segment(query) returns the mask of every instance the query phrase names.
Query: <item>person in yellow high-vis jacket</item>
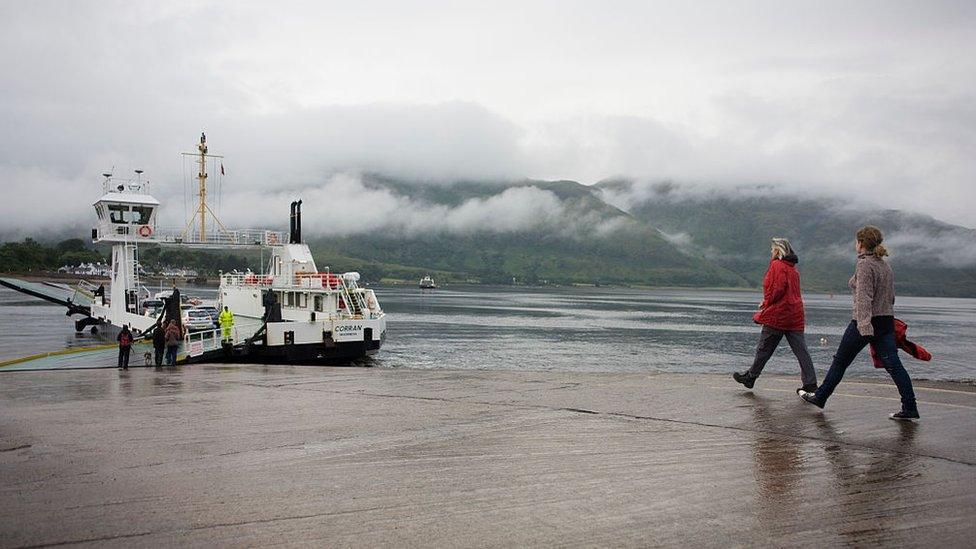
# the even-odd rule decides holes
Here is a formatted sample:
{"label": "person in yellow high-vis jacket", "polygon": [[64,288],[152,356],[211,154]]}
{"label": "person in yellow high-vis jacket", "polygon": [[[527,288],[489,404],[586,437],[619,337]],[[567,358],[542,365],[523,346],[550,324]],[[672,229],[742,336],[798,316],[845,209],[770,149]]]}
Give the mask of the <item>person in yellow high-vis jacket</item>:
{"label": "person in yellow high-vis jacket", "polygon": [[221,312],[218,319],[222,334],[222,339],[225,341],[231,340],[231,330],[234,324],[234,315],[226,305]]}

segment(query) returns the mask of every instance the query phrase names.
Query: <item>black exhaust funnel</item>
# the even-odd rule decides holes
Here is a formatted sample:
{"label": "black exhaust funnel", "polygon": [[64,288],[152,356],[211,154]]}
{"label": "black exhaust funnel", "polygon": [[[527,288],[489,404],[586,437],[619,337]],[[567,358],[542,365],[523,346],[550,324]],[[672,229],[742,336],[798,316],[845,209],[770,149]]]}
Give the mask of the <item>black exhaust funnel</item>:
{"label": "black exhaust funnel", "polygon": [[301,210],[302,200],[298,200],[296,206],[296,222],[295,239],[295,243],[302,243],[302,221],[301,217],[302,213]]}

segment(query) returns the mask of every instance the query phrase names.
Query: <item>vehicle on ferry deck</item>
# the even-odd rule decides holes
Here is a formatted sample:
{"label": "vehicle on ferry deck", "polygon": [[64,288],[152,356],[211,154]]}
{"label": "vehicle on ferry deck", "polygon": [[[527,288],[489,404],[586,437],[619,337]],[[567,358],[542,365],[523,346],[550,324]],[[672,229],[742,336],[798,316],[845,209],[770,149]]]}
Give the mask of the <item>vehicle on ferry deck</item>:
{"label": "vehicle on ferry deck", "polygon": [[193,332],[207,330],[213,330],[215,327],[211,316],[207,311],[196,308],[184,310],[183,323],[187,330]]}
{"label": "vehicle on ferry deck", "polygon": [[213,327],[215,328],[219,326],[219,312],[217,308],[213,306],[204,305],[200,305],[194,308],[197,310],[205,311],[210,317],[213,323]]}

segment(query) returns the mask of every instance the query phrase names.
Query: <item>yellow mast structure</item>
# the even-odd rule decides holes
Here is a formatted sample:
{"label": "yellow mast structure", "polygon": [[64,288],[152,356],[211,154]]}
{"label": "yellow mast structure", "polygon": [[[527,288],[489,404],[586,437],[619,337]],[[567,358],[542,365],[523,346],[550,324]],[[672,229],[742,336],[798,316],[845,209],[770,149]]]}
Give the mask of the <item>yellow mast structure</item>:
{"label": "yellow mast structure", "polygon": [[198,181],[198,195],[199,203],[183,231],[183,235],[185,242],[193,239],[188,239],[190,228],[199,217],[199,239],[202,243],[207,241],[206,220],[208,212],[223,233],[228,234],[227,230],[207,203],[206,198],[207,194],[206,183],[208,176],[206,164],[208,158],[222,158],[221,155],[209,155],[205,133],[202,132],[196,153],[181,153],[185,156],[193,156],[197,157],[195,161],[199,166],[197,177]]}
{"label": "yellow mast structure", "polygon": [[199,165],[198,177],[199,187],[199,202],[198,213],[200,220],[200,231],[201,239],[205,240],[206,230],[206,217],[205,213],[206,205],[206,180],[208,176],[206,168],[206,159],[208,148],[206,144],[206,140],[205,133],[201,133],[200,142],[197,147],[199,152],[199,157],[198,161]]}

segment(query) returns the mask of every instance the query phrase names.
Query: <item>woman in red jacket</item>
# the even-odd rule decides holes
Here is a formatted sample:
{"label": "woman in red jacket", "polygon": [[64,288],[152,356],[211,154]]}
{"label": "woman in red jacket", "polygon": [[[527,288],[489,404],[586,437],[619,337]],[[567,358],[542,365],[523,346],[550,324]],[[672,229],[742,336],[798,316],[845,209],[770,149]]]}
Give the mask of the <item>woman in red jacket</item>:
{"label": "woman in red jacket", "polygon": [[816,390],[817,384],[816,374],[805,343],[804,330],[804,307],[801,295],[799,274],[795,266],[799,262],[788,240],[783,238],[773,238],[771,246],[771,260],[763,282],[764,297],[758,312],[752,317],[755,322],[763,326],[753,365],[744,373],[733,373],[733,379],[751,389],[782,338],[785,336],[800,365],[802,385],[796,392],[806,391],[811,392]]}

